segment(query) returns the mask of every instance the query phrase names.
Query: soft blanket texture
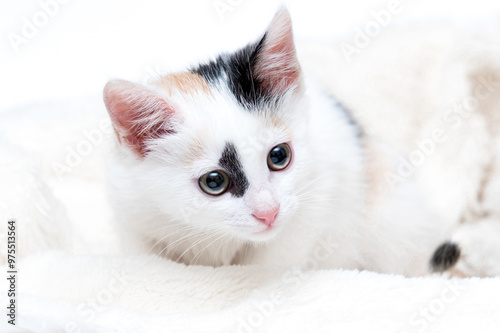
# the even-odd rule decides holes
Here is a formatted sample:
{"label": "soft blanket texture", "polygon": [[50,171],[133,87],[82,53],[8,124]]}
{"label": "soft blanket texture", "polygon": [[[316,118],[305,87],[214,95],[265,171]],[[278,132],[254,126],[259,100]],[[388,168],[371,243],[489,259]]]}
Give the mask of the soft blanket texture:
{"label": "soft blanket texture", "polygon": [[484,279],[448,280],[436,277],[406,279],[400,276],[386,276],[368,272],[332,271],[303,272],[298,269],[275,269],[255,267],[221,267],[216,269],[197,266],[187,267],[151,257],[74,257],[59,253],[49,253],[42,256],[33,257],[22,264],[20,288],[23,294],[19,297],[20,311],[19,324],[36,332],[68,331],[170,332],[360,332],[496,332],[500,324],[498,304],[500,297],[498,279]]}
{"label": "soft blanket texture", "polygon": [[[2,115],[0,145],[3,158],[0,177],[2,229],[8,218],[16,218],[18,225],[18,242],[23,259],[18,263],[18,326],[33,332],[296,332],[363,332],[497,332],[500,325],[500,279],[449,279],[445,276],[410,278],[355,271],[306,271],[301,268],[261,267],[188,267],[150,256],[123,257],[118,251],[105,189],[105,159],[112,133],[106,125],[107,116],[98,96],[72,102],[41,105],[11,111]],[[361,112],[373,108],[379,112],[400,112],[405,105],[433,100],[435,94],[449,101],[464,93],[468,84],[468,74],[478,69],[495,72],[499,67],[498,39],[483,28],[478,36],[447,27],[420,28],[389,32],[374,41],[371,46],[347,65],[338,47],[339,43],[302,46],[302,56],[307,60],[314,54],[322,58],[311,62],[331,61],[332,65],[320,73],[344,103],[354,108],[362,123],[375,138],[398,142],[404,151],[404,131],[415,123],[403,116],[391,133],[377,123],[376,114]],[[454,80],[462,90],[440,91],[446,80]],[[5,279],[2,279],[2,304],[7,304]],[[5,237],[1,237],[0,248],[6,248]],[[6,325],[1,332],[16,331]],[[403,78],[399,75],[403,68],[407,73]],[[304,67],[314,70],[305,60]],[[330,74],[336,80],[326,80]],[[399,96],[404,90],[409,95]]]}

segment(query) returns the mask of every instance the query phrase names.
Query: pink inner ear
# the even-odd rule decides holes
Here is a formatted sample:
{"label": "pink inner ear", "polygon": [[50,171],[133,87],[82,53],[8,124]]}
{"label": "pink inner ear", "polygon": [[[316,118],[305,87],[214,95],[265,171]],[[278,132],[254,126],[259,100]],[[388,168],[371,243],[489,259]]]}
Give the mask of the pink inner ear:
{"label": "pink inner ear", "polygon": [[174,114],[174,110],[170,104],[163,98],[153,91],[143,86],[123,80],[117,80],[108,82],[104,89],[104,101],[107,109],[113,122],[118,139],[121,143],[124,142],[140,157],[144,157],[148,151],[147,146],[148,140],[155,139],[165,134],[174,133],[169,121]]}
{"label": "pink inner ear", "polygon": [[264,88],[268,89],[274,94],[281,94],[291,88],[298,87],[301,69],[297,59],[293,37],[292,25],[290,16],[288,12],[285,8],[281,8],[274,17],[266,33],[265,41],[256,66],[256,73],[258,77],[263,80]]}

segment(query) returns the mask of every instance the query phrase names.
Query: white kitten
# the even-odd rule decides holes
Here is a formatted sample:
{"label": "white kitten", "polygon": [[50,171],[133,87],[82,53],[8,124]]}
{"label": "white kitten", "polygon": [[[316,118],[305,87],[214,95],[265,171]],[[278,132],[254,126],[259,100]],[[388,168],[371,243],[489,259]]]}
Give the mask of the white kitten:
{"label": "white kitten", "polygon": [[[412,275],[427,273],[429,261],[450,228],[439,223],[413,183],[407,182],[386,194],[375,191],[377,160],[367,153],[373,150],[360,127],[346,110],[304,75],[297,61],[289,13],[281,8],[259,41],[231,54],[223,54],[215,60],[183,73],[168,74],[149,87],[124,81],[111,81],[105,86],[104,99],[117,135],[117,146],[111,157],[110,170],[111,195],[125,246],[133,252],[151,251],[188,264],[220,265],[235,264],[269,264],[368,269]],[[446,243],[434,256],[434,266],[444,269],[451,267],[459,257],[459,247]]]}

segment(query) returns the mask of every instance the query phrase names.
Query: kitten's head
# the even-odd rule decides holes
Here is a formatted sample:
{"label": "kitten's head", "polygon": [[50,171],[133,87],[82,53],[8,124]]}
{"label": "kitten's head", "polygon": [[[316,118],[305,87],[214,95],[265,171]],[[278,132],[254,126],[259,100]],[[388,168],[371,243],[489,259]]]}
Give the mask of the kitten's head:
{"label": "kitten's head", "polygon": [[298,179],[303,177],[305,158],[305,131],[307,119],[307,106],[303,94],[301,70],[296,57],[290,17],[286,9],[281,9],[274,18],[265,34],[259,41],[231,54],[223,54],[215,60],[186,72],[167,75],[158,80],[152,88],[124,81],[111,81],[105,87],[104,100],[114,125],[119,144],[122,163],[130,166],[120,177],[135,185],[135,191],[142,193],[141,203],[150,207],[151,212],[194,228],[201,228],[208,232],[229,234],[255,241],[264,241],[272,238],[297,210]]}

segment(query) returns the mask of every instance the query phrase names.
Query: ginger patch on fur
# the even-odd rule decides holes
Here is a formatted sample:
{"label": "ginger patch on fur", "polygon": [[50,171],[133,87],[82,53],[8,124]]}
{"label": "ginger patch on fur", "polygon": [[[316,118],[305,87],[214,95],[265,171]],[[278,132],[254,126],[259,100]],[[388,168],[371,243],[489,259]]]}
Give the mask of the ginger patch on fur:
{"label": "ginger patch on fur", "polygon": [[202,92],[210,96],[211,95],[211,90],[208,84],[202,76],[196,73],[191,73],[188,72],[184,73],[179,73],[171,74],[164,76],[158,80],[157,85],[162,88],[171,96],[174,92],[178,92],[182,94],[193,95],[199,92]]}

